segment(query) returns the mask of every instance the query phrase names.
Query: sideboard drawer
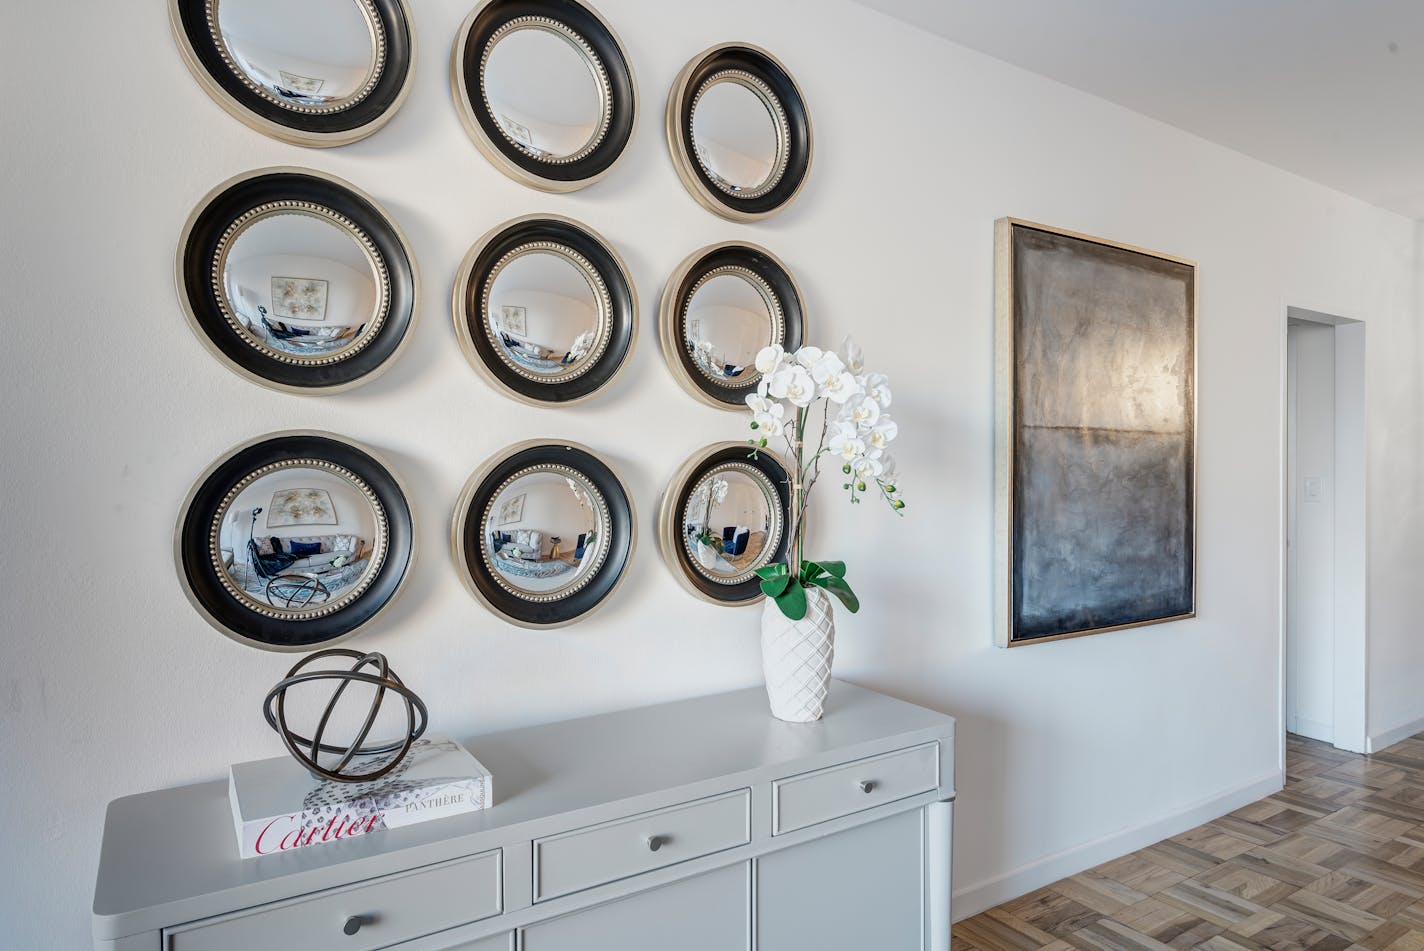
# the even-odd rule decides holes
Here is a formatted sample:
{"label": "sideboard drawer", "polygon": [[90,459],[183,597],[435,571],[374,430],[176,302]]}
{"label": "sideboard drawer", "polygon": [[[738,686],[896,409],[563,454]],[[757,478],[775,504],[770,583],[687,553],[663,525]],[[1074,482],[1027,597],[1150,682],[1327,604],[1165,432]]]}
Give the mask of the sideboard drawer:
{"label": "sideboard drawer", "polygon": [[541,901],[750,843],[750,790],[742,789],[709,798],[653,811],[579,830],[538,839],[533,842],[534,901]]}
{"label": "sideboard drawer", "polygon": [[782,834],[935,789],[939,786],[939,742],[933,741],[922,745],[808,773],[773,782],[773,834]]}
{"label": "sideboard drawer", "polygon": [[248,951],[255,948],[309,948],[338,947],[355,951],[379,948],[499,914],[502,909],[501,850],[492,851],[320,893],[277,904],[166,929],[164,951]]}

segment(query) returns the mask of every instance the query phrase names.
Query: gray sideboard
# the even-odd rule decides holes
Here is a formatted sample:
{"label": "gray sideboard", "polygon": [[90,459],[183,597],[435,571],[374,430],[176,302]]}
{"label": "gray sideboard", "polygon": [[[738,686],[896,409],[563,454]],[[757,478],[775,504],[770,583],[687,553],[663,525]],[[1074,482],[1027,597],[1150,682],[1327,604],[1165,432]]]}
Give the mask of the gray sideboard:
{"label": "gray sideboard", "polygon": [[779,951],[861,949],[949,949],[954,719],[837,680],[821,722],[794,725],[772,719],[761,687],[470,738],[465,744],[492,771],[495,806],[481,812],[254,859],[239,859],[224,781],[117,798],[107,811],[93,910],[94,946],[105,951],[275,951],[283,948],[423,951]]}

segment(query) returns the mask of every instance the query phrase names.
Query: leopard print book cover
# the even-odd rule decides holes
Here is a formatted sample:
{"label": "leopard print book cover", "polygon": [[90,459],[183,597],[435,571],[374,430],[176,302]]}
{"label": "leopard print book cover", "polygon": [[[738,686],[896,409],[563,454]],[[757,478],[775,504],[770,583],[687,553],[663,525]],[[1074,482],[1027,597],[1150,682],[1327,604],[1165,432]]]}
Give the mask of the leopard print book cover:
{"label": "leopard print book cover", "polygon": [[[446,796],[464,791],[470,796],[475,809],[485,808],[485,785],[479,778],[464,776],[402,778],[411,768],[440,754],[464,751],[454,740],[423,738],[415,741],[403,761],[390,773],[371,783],[341,783],[324,780],[307,794],[303,803],[301,828],[305,832],[326,827],[348,815],[379,817],[364,828],[367,832],[410,824],[401,817],[418,816],[421,804],[435,795]],[[371,772],[384,767],[399,751],[362,758]]]}

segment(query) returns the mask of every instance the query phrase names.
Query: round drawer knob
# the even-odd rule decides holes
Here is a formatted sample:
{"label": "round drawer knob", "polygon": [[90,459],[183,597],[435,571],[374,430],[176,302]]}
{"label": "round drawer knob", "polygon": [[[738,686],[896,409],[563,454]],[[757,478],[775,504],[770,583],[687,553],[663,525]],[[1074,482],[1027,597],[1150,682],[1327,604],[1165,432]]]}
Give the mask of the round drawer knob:
{"label": "round drawer knob", "polygon": [[858,786],[863,793],[870,794],[876,787],[876,782],[868,780],[863,780],[858,783]]}
{"label": "round drawer knob", "polygon": [[363,924],[363,919],[358,916],[350,916],[343,925],[343,934],[350,936],[357,934],[360,930]]}
{"label": "round drawer knob", "polygon": [[661,836],[655,835],[647,838],[646,843],[650,851],[657,852],[666,842],[665,838]]}

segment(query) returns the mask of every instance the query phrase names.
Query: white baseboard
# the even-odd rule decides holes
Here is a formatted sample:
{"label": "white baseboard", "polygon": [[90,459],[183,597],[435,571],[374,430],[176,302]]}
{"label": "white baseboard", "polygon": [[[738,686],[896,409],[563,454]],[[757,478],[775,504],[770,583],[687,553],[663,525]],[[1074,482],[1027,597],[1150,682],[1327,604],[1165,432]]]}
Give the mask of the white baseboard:
{"label": "white baseboard", "polygon": [[1419,732],[1424,732],[1424,718],[1420,718],[1383,733],[1369,736],[1367,742],[1367,753],[1373,753],[1379,752],[1390,746]]}
{"label": "white baseboard", "polygon": [[1277,770],[1255,781],[1136,827],[1120,831],[1076,847],[1048,856],[1000,876],[955,891],[953,895],[953,915],[956,921],[969,917],[1064,878],[1171,837],[1279,791],[1284,785],[1284,772]]}
{"label": "white baseboard", "polygon": [[1334,745],[1334,735],[1333,724],[1320,722],[1298,717],[1293,726],[1289,728],[1288,732]]}

